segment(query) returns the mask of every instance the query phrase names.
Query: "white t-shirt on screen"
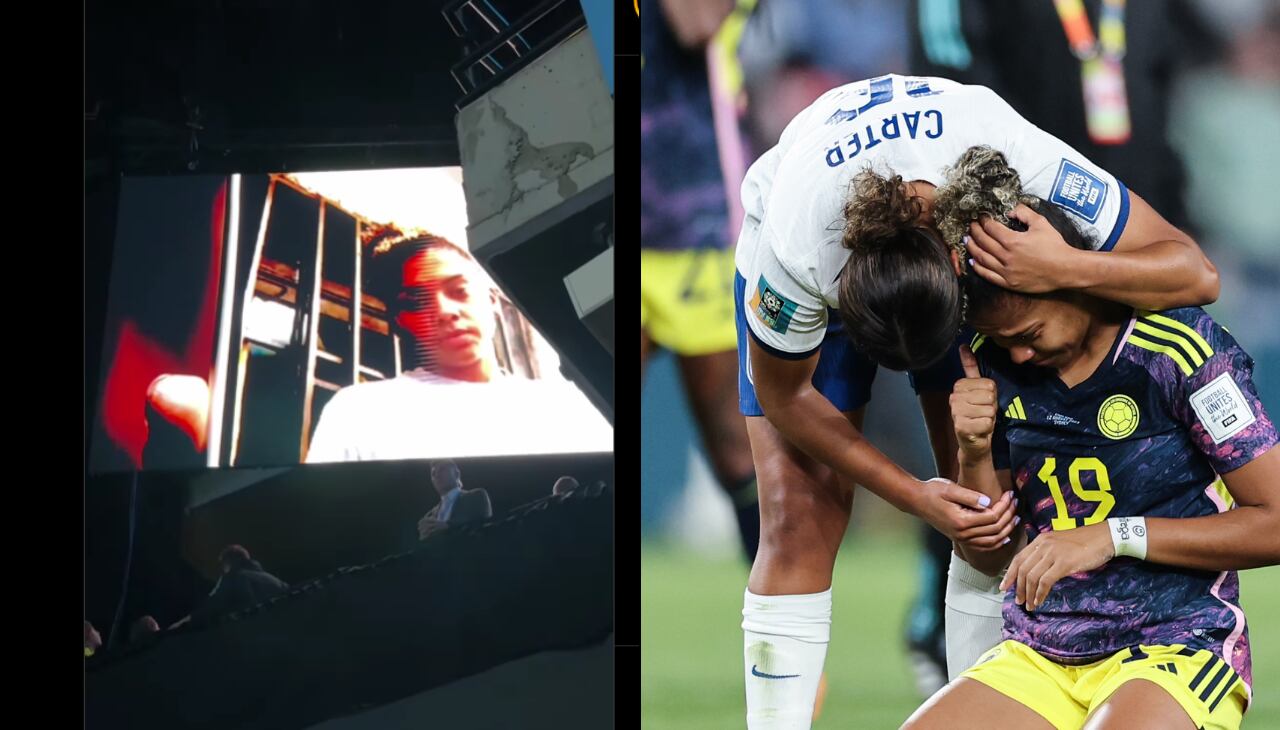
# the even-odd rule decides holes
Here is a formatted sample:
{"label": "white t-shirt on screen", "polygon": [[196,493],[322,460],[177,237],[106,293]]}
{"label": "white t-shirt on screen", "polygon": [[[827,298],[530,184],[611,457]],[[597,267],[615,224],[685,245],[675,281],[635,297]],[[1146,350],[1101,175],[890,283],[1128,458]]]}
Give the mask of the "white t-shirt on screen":
{"label": "white t-shirt on screen", "polygon": [[388,380],[362,383],[343,388],[326,404],[316,428],[307,457],[306,463],[471,457],[613,451],[612,426],[573,383],[559,378],[532,380],[504,375],[484,384],[455,380],[417,369]]}

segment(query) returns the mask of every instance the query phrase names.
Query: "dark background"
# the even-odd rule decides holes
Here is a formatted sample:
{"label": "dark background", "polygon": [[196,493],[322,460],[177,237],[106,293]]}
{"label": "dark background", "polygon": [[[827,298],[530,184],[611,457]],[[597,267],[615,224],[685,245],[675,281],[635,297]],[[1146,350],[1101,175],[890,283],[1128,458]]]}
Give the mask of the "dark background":
{"label": "dark background", "polygon": [[[429,461],[406,461],[302,466],[286,470],[263,470],[264,479],[232,494],[188,510],[189,498],[197,493],[192,472],[145,472],[138,475],[135,497],[131,474],[94,475],[87,481],[85,495],[85,614],[106,640],[122,594],[129,545],[131,500],[135,501],[133,516],[133,554],[121,618],[121,632],[140,615],[152,614],[164,627],[189,613],[212,588],[218,574],[217,557],[223,545],[241,543],[271,572],[291,584],[318,578],[342,566],[362,565],[417,546],[416,521],[440,501],[429,481]],[[613,458],[607,454],[457,460],[465,488],[487,490],[496,516],[550,494],[553,483],[561,475],[573,475],[583,485],[612,479]]]}
{"label": "dark background", "polygon": [[[176,1],[163,3],[87,2],[85,10],[85,96],[84,373],[86,385],[100,383],[105,314],[122,176],[214,174],[460,165],[454,124],[455,102],[463,96],[449,69],[463,57],[463,48],[442,15],[440,1],[389,0],[372,3],[277,0]],[[85,488],[85,549],[88,614],[105,636],[118,597],[127,540],[132,474],[86,477]],[[207,584],[193,569],[168,562],[152,570],[144,564],[153,550],[170,556],[181,543],[189,472],[144,474],[139,480],[134,572],[155,573],[158,582],[183,590]],[[356,473],[337,468],[334,475],[361,482],[370,513],[352,512],[349,526],[384,515],[424,511],[435,502],[417,464],[387,464]],[[281,506],[301,489],[293,472],[208,506],[207,510],[248,510],[248,501],[293,530],[319,540],[321,528],[299,524],[300,516]],[[268,568],[284,568],[286,580],[308,577],[316,570],[371,554],[375,539],[315,558],[269,553]],[[550,491],[550,482],[530,476],[528,480],[509,478],[511,498]],[[96,387],[85,387],[85,462],[97,405]],[[342,492],[317,480],[307,497],[322,511],[325,496]],[[185,609],[161,600],[158,614]],[[627,94],[629,79],[618,79],[618,94]],[[591,365],[606,368],[612,386],[612,360]],[[469,487],[480,478],[463,471]],[[554,343],[555,331],[543,330]]]}
{"label": "dark background", "polygon": [[[211,174],[460,165],[453,119],[460,90],[448,71],[463,52],[440,11],[444,3],[396,0],[372,3],[239,0],[119,3],[91,0],[85,4],[84,164],[85,168],[84,287],[85,463],[96,413],[107,298],[122,176]],[[120,591],[127,547],[132,474],[87,477],[84,490],[86,615],[106,636]],[[205,580],[179,559],[188,473],[150,473],[138,481],[134,579],[185,596]],[[151,608],[162,621],[183,608],[179,598],[158,598]],[[141,601],[152,590],[134,587],[131,600]],[[261,499],[271,501],[276,491],[266,488]]]}
{"label": "dark background", "polygon": [[[284,0],[222,0],[218,2],[110,3],[99,0],[85,3],[85,383],[101,382],[100,358],[121,175],[151,174],[240,173],[460,165],[454,122],[454,102],[463,95],[448,71],[462,56],[462,47],[439,11],[444,3],[394,0],[358,4],[333,0],[305,3]],[[85,393],[85,411],[94,412],[93,387]],[[86,457],[90,419],[85,419]]]}

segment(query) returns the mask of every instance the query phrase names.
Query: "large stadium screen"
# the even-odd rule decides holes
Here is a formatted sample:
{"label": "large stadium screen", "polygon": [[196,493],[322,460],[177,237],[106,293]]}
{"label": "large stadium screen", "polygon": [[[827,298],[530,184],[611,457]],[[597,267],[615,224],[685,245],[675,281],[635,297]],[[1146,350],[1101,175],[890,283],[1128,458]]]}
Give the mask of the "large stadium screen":
{"label": "large stadium screen", "polygon": [[558,355],[467,251],[467,223],[460,168],[428,168],[341,172],[126,178],[121,190],[97,413],[90,462],[91,471],[238,466],[280,466],[301,463],[612,451],[612,428],[581,391],[561,374]]}

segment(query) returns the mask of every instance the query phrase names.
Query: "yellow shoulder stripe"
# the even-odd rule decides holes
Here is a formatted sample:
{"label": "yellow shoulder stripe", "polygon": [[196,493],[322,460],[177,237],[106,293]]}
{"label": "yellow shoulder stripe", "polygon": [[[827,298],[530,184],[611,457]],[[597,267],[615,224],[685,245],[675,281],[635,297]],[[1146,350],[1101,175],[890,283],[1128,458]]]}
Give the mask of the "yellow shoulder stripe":
{"label": "yellow shoulder stripe", "polygon": [[1204,359],[1200,356],[1200,352],[1186,338],[1152,326],[1142,320],[1135,321],[1134,330],[1180,347],[1184,353],[1190,357],[1193,368],[1198,368],[1204,363]]}
{"label": "yellow shoulder stripe", "polygon": [[1145,311],[1139,313],[1140,317],[1154,323],[1160,324],[1173,329],[1185,335],[1194,343],[1199,346],[1205,357],[1213,356],[1213,350],[1202,336],[1192,328],[1183,323],[1163,315]]}
{"label": "yellow shoulder stripe", "polygon": [[1168,355],[1179,367],[1183,374],[1189,376],[1194,370],[1178,350],[1171,346],[1151,342],[1140,337],[1135,334],[1130,336],[1129,343],[1141,348],[1151,351]]}

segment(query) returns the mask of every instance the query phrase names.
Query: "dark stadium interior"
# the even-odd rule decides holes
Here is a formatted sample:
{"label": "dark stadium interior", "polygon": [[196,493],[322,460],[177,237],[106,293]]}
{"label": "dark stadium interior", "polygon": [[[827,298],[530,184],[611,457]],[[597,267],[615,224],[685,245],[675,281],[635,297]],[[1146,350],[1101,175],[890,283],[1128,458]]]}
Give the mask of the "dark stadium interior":
{"label": "dark stadium interior", "polygon": [[[587,725],[612,717],[612,651],[612,596],[612,454],[572,457],[572,472],[583,484],[607,482],[605,495],[547,505],[545,498],[570,457],[522,458],[461,465],[468,486],[484,487],[493,495],[493,524],[442,537],[430,557],[418,550],[395,562],[384,559],[417,546],[414,523],[433,502],[426,463],[405,462],[224,473],[161,472],[85,474],[85,612],[105,638],[115,616],[151,611],[163,627],[182,616],[216,581],[218,550],[227,543],[253,544],[268,568],[302,591],[273,606],[205,630],[183,630],[147,650],[108,650],[86,663],[87,727],[121,727],[118,718],[131,716],[130,727],[307,727],[448,684],[460,708],[476,690],[456,683],[512,660],[563,650],[567,677],[589,677],[593,695],[579,706]],[[460,165],[454,106],[464,93],[450,72],[465,50],[442,14],[443,0],[360,3],[228,0],[205,3],[187,0],[162,4],[89,2],[85,12],[85,410],[95,413],[121,178],[126,176],[252,173]],[[558,268],[597,254],[599,243],[586,239],[563,246],[553,267],[531,267],[504,277],[503,285],[522,292],[534,322],[565,356],[565,370],[590,380],[598,391],[612,394],[612,361],[574,314]],[[418,709],[333,727],[422,726]],[[190,693],[137,715],[130,698],[172,691],[178,682]],[[283,641],[319,648],[291,654],[264,650]],[[556,715],[521,726],[564,726],[563,709]],[[521,712],[517,702],[481,713],[493,724],[495,711]],[[415,602],[438,620],[413,622]],[[525,4],[495,1],[494,5],[518,16]],[[442,726],[461,727],[456,716],[439,716]],[[85,417],[85,462],[93,418]],[[541,607],[508,621],[520,605]],[[354,579],[343,566],[369,566]],[[543,498],[541,509],[510,512]],[[287,632],[268,624],[294,620]],[[275,683],[265,695],[253,682]],[[125,569],[130,576],[120,609]],[[422,672],[428,654],[438,661]],[[246,673],[219,671],[234,664]]]}

